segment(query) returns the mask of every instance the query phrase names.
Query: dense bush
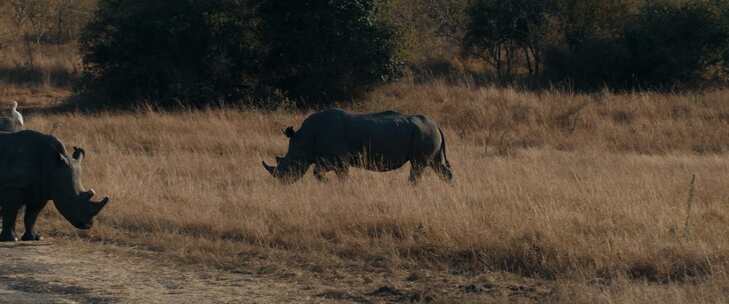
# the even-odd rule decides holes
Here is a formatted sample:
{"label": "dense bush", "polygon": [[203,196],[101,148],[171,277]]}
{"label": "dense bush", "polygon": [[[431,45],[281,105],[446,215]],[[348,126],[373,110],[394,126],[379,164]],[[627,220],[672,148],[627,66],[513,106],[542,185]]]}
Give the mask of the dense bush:
{"label": "dense bush", "polygon": [[616,88],[661,88],[697,83],[711,77],[726,77],[729,66],[729,2],[714,0],[689,1],[605,0],[454,0],[307,0],[295,1],[273,0],[187,0],[183,1],[101,0],[94,18],[86,27],[80,40],[85,67],[85,77],[80,88],[87,92],[103,92],[120,100],[141,100],[205,104],[222,101],[258,100],[277,101],[289,99],[300,105],[320,105],[350,99],[358,93],[397,76],[405,58],[411,65],[450,61],[436,56],[455,56],[444,44],[458,44],[467,55],[475,55],[491,65],[496,76],[503,79],[527,76],[532,80],[572,84],[575,88],[592,89],[608,86]]}
{"label": "dense bush", "polygon": [[727,10],[727,7],[700,1],[696,1],[677,6],[663,3],[646,5],[641,10],[635,23],[626,26],[624,37],[624,43],[631,55],[630,61],[631,73],[638,85],[663,85],[675,82],[686,82],[700,79],[702,75],[710,66],[719,62],[721,58],[721,52],[726,47],[729,36],[729,29],[723,28],[720,16],[722,10]]}
{"label": "dense bush", "polygon": [[350,98],[354,92],[395,76],[398,68],[395,40],[391,29],[376,22],[373,16],[375,11],[374,0],[344,1],[292,1],[270,0],[251,1],[231,0],[146,1],[142,0],[101,0],[95,18],[87,25],[80,42],[85,68],[85,76],[81,89],[88,92],[101,92],[120,101],[143,100],[160,103],[206,104],[223,101],[260,100],[274,101],[289,98],[301,105],[328,103]]}
{"label": "dense bush", "polygon": [[[468,12],[470,21],[464,45],[464,49],[481,51],[478,55],[490,62],[499,76],[511,75],[520,67],[533,75],[543,63],[542,78],[549,81],[568,82],[578,88],[592,89],[607,85],[618,88],[631,88],[642,87],[659,88],[701,81],[707,77],[707,73],[717,67],[729,65],[727,48],[729,36],[729,5],[724,1],[681,1],[579,0],[523,0],[509,1],[477,0]],[[511,48],[522,48],[529,45],[535,51],[516,53]],[[503,63],[507,64],[507,74],[503,72]]]}
{"label": "dense bush", "polygon": [[86,91],[101,92],[117,101],[148,100],[160,103],[182,102],[202,104],[230,100],[238,100],[251,93],[256,85],[256,73],[260,56],[260,40],[257,34],[257,19],[254,14],[254,9],[246,1],[226,0],[191,0],[187,1],[167,0],[152,1],[140,0],[102,0],[94,18],[86,27],[80,40],[80,45],[85,68],[85,76],[81,88]]}
{"label": "dense bush", "polygon": [[396,57],[396,46],[392,29],[375,21],[375,0],[354,0],[346,1],[324,0],[302,0],[296,1],[266,0],[261,4],[260,15],[263,21],[263,40],[266,44],[268,54],[262,69],[261,80],[271,87],[282,91],[285,95],[301,104],[325,104],[337,100],[350,99],[353,93],[360,89],[388,80],[397,75],[399,64]]}
{"label": "dense bush", "polygon": [[593,89],[605,86],[616,87],[628,87],[633,78],[630,69],[630,54],[623,44],[618,41],[607,38],[597,38],[589,37],[582,40],[577,47],[572,49],[560,46],[551,46],[545,50],[545,72],[542,76],[548,81],[567,82],[576,89]]}
{"label": "dense bush", "polygon": [[390,24],[397,34],[399,49],[399,56],[411,66],[417,69],[427,69],[431,63],[447,61],[459,53],[459,47],[465,33],[467,16],[466,12],[472,0],[377,0],[377,14],[381,21]]}
{"label": "dense bush", "polygon": [[464,38],[463,44],[467,52],[481,56],[494,66],[498,75],[513,75],[517,58],[523,58],[530,74],[539,73],[541,62],[541,49],[540,45],[544,40],[547,21],[546,14],[549,3],[545,1],[521,0],[506,1],[492,0],[477,0],[468,11],[470,22]]}

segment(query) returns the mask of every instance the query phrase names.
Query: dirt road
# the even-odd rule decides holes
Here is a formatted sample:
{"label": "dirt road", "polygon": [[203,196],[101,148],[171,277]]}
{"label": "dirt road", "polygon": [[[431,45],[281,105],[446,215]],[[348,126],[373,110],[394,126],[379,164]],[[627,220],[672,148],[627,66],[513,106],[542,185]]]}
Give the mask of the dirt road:
{"label": "dirt road", "polygon": [[[354,283],[346,280],[306,283],[249,273],[228,272],[200,266],[175,264],[162,258],[149,256],[150,252],[138,253],[126,248],[114,249],[80,245],[71,241],[43,241],[33,242],[0,243],[0,304],[10,303],[196,303],[402,303],[443,301],[448,302],[497,303],[536,303],[551,298],[552,288],[544,282],[532,279],[518,278],[510,274],[487,274],[493,277],[486,280],[456,276],[430,276],[426,271],[421,279],[412,275],[402,280],[390,279],[375,279],[368,283]],[[374,278],[378,274],[363,274]]]}
{"label": "dirt road", "polygon": [[291,283],[275,282],[248,274],[240,274],[162,264],[158,261],[124,255],[116,255],[105,252],[82,252],[69,246],[43,241],[35,243],[26,242],[0,243],[0,303],[270,303],[321,302],[321,298],[310,296]]}

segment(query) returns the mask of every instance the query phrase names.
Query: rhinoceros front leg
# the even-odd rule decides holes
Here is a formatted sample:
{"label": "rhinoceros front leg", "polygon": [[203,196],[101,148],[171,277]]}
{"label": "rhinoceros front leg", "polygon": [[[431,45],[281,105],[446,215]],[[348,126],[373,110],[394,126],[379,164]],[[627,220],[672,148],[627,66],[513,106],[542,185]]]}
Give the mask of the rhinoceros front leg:
{"label": "rhinoceros front leg", "polygon": [[0,242],[12,242],[17,241],[17,237],[15,235],[15,225],[18,212],[20,208],[17,206],[5,206],[2,211],[2,217],[3,221],[2,226],[2,232],[0,232]]}
{"label": "rhinoceros front leg", "polygon": [[423,162],[415,161],[411,161],[411,169],[409,179],[410,184],[412,185],[416,185],[425,168],[425,164]]}
{"label": "rhinoceros front leg", "polygon": [[440,161],[436,161],[432,163],[431,162],[431,167],[436,173],[439,177],[442,180],[450,184],[454,183],[453,182],[453,174],[452,169],[448,163],[446,162]]}
{"label": "rhinoceros front leg", "polygon": [[316,177],[318,181],[323,182],[327,182],[328,180],[325,175],[326,174],[326,170],[319,164],[315,164],[313,171],[314,176]]}
{"label": "rhinoceros front leg", "polygon": [[42,239],[40,235],[34,233],[34,226],[37,220],[38,216],[47,203],[47,201],[41,203],[32,205],[27,205],[25,210],[24,221],[25,231],[20,240],[27,241],[38,241]]}

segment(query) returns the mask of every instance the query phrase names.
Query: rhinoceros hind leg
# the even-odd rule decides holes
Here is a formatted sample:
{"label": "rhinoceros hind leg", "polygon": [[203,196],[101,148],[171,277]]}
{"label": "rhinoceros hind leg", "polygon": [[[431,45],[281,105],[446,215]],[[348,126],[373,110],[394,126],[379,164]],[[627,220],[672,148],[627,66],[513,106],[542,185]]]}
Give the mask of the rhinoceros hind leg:
{"label": "rhinoceros hind leg", "polygon": [[3,218],[2,228],[2,232],[0,232],[0,242],[12,242],[17,241],[17,237],[15,235],[15,225],[17,214],[20,208],[16,207],[4,207],[2,216]]}
{"label": "rhinoceros hind leg", "polygon": [[339,167],[335,169],[335,172],[337,176],[340,181],[345,181],[348,179],[349,175],[349,167],[346,165],[340,165]]}
{"label": "rhinoceros hind leg", "polygon": [[44,208],[48,201],[38,204],[26,206],[24,218],[25,231],[20,240],[27,241],[38,241],[42,239],[42,237],[34,232],[34,226],[39,215],[41,210]]}
{"label": "rhinoceros hind leg", "polygon": [[41,236],[35,233],[30,233],[26,232],[22,235],[21,240],[24,241],[39,241],[43,239]]}
{"label": "rhinoceros hind leg", "polygon": [[0,234],[0,242],[16,242],[18,241],[17,236],[16,238],[14,234],[8,235]]}
{"label": "rhinoceros hind leg", "polygon": [[25,232],[21,238],[22,241],[39,241],[43,239],[41,236],[35,233],[31,233]]}
{"label": "rhinoceros hind leg", "polygon": [[435,163],[431,165],[431,166],[436,173],[440,178],[442,180],[448,183],[452,183],[453,181],[453,175],[452,168],[446,164],[442,163]]}

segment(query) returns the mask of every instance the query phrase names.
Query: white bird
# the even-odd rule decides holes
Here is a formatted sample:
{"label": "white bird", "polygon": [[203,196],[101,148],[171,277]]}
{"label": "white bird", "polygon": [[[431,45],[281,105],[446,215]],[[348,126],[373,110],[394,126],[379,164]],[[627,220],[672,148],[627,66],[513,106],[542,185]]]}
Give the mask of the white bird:
{"label": "white bird", "polygon": [[17,111],[17,107],[18,105],[17,101],[13,101],[13,107],[12,105],[11,115],[12,117],[20,127],[21,128],[25,127],[24,126],[24,122],[23,117],[21,113]]}

